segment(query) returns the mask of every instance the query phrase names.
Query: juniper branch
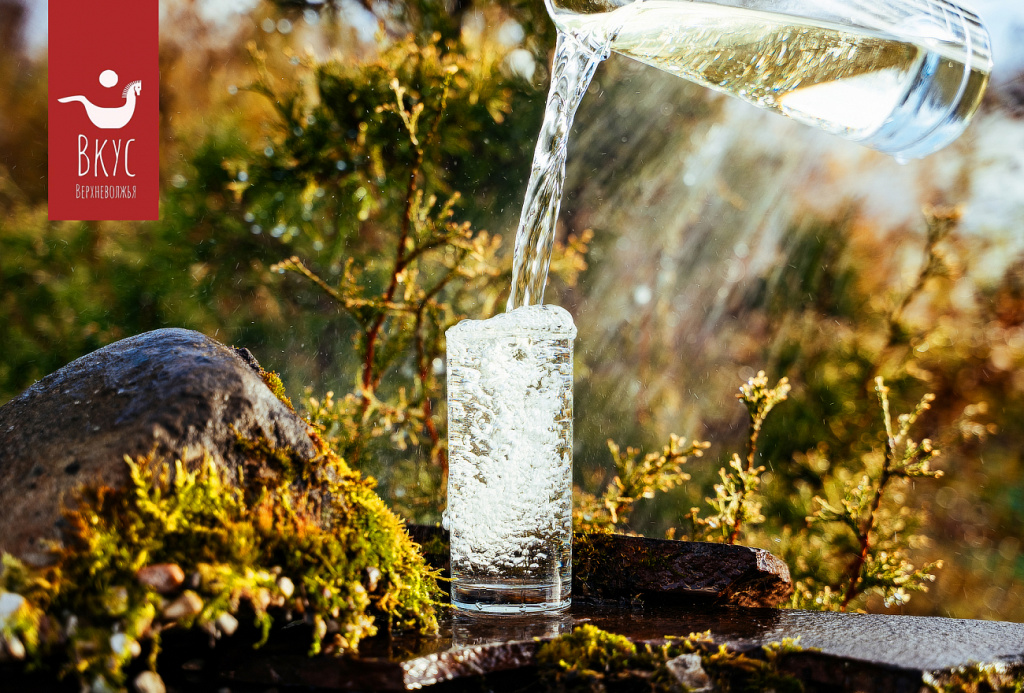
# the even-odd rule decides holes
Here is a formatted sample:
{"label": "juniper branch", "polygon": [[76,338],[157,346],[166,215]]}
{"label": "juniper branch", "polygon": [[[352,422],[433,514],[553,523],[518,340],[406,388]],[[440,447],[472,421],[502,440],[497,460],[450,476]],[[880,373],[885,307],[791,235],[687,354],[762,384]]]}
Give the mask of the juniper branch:
{"label": "juniper branch", "polygon": [[[760,371],[756,376],[740,387],[740,392],[735,396],[746,405],[750,419],[746,461],[745,476],[759,473],[754,465],[756,460],[758,438],[767,416],[777,404],[787,399],[790,388],[788,378],[783,377],[774,388],[769,389],[767,377],[764,371]],[[739,536],[745,515],[744,508],[757,485],[743,480],[737,501],[738,505],[726,543],[734,545]]]}

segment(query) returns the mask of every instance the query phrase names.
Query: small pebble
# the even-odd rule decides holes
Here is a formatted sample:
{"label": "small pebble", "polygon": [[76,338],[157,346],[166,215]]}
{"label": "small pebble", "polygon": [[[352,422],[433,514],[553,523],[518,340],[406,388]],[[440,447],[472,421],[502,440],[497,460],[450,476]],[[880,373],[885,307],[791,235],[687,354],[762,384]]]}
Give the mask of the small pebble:
{"label": "small pebble", "polygon": [[182,570],[178,565],[171,563],[166,563],[146,566],[140,569],[136,574],[136,578],[140,583],[153,589],[160,594],[168,594],[178,589],[184,582],[185,576]]}
{"label": "small pebble", "polygon": [[203,605],[202,599],[194,592],[189,590],[184,592],[176,599],[165,606],[162,612],[164,618],[175,621],[185,619],[197,615],[202,611]]}
{"label": "small pebble", "polygon": [[294,583],[287,577],[282,577],[277,580],[277,585],[280,591],[286,598],[290,598],[294,592]]}
{"label": "small pebble", "polygon": [[15,659],[20,660],[25,659],[27,653],[24,645],[18,637],[12,635],[6,637],[4,642],[5,648],[8,654]]}
{"label": "small pebble", "polygon": [[0,591],[0,624],[2,624],[13,614],[20,609],[25,602],[24,596],[13,593]]}
{"label": "small pebble", "polygon": [[130,653],[132,657],[137,657],[141,652],[141,646],[136,640],[123,633],[116,633],[110,637],[110,642],[111,650],[117,655],[122,656],[127,653]]}
{"label": "small pebble", "polygon": [[238,627],[238,621],[231,613],[223,612],[216,620],[217,625],[222,632],[227,635],[230,636],[234,634]]}
{"label": "small pebble", "polygon": [[695,653],[681,655],[670,660],[665,664],[668,671],[685,689],[694,693],[705,693],[713,690],[711,682],[708,676],[702,668],[700,656]]}
{"label": "small pebble", "polygon": [[150,671],[143,671],[134,679],[134,687],[138,693],[166,693],[166,687],[160,676],[156,672]]}
{"label": "small pebble", "polygon": [[371,593],[376,590],[381,573],[379,569],[373,566],[369,566],[366,570],[368,577],[368,588]]}

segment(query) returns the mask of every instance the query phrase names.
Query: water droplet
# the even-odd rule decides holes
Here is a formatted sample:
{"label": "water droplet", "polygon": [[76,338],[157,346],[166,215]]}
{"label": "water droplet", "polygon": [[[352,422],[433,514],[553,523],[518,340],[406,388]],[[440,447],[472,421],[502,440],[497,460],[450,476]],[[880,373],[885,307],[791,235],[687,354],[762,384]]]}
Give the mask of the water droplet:
{"label": "water droplet", "polygon": [[652,292],[649,286],[641,285],[636,287],[633,294],[633,300],[639,307],[647,304],[652,300]]}

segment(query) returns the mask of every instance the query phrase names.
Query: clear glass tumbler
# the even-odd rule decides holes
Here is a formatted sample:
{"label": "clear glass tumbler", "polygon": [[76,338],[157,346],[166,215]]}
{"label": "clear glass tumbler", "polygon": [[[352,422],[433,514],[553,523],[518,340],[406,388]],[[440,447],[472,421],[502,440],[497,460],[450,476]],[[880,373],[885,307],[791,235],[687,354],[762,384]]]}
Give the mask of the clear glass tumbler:
{"label": "clear glass tumbler", "polygon": [[973,12],[947,0],[546,0],[549,13],[561,32],[577,37],[579,44],[599,50],[610,49],[695,82],[904,159],[924,157],[958,138],[979,106],[992,66],[988,33]]}
{"label": "clear glass tumbler", "polygon": [[568,312],[552,305],[534,305],[507,312],[485,321],[463,321],[447,331],[447,381],[449,448],[448,505],[444,519],[451,538],[451,597],[455,607],[486,613],[515,613],[559,610],[568,606],[571,598],[573,346],[576,329]]}

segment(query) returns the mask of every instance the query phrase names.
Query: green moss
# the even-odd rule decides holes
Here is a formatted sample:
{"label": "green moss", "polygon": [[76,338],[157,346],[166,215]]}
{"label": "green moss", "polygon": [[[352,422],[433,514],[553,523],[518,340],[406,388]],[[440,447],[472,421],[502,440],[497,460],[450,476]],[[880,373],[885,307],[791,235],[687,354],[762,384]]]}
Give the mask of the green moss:
{"label": "green moss", "polygon": [[1020,666],[1014,667],[998,664],[983,665],[973,664],[939,674],[931,675],[926,678],[927,690],[936,693],[1022,693],[1024,689],[1024,670]]}
{"label": "green moss", "polygon": [[576,628],[572,633],[562,636],[542,646],[536,655],[539,666],[556,668],[567,671],[606,673],[626,668],[637,656],[637,647],[625,637],[607,632],[588,624]]}
{"label": "green moss", "polygon": [[572,559],[573,581],[573,587],[580,597],[584,597],[590,594],[592,590],[592,576],[599,565],[601,556],[594,546],[590,533],[575,531],[573,535]]}
{"label": "green moss", "polygon": [[[591,532],[573,531],[573,580],[574,590],[582,597],[596,596],[621,590],[624,584],[617,576],[619,571],[609,565],[610,561],[617,564],[625,562],[632,566],[649,570],[660,570],[679,577],[686,577],[679,573],[675,564],[674,557],[667,552],[652,550],[648,544],[641,543],[622,548],[611,549],[615,537],[610,533],[602,531]],[[641,601],[640,594],[629,595],[636,603]]]}
{"label": "green moss", "polygon": [[287,396],[285,388],[279,375],[275,372],[271,371],[267,371],[261,367],[258,373],[271,392],[294,412],[295,410],[290,398]]}
{"label": "green moss", "polygon": [[[148,647],[155,668],[161,632],[169,628],[198,628],[216,636],[233,633],[238,622],[233,615],[250,614],[265,640],[275,619],[289,613],[305,619],[312,627],[311,653],[355,651],[363,638],[375,635],[381,622],[392,628],[436,632],[437,575],[427,567],[400,521],[375,494],[373,480],[361,477],[314,435],[318,455],[309,462],[264,440],[238,441],[248,460],[236,473],[218,469],[208,457],[196,472],[155,459],[126,460],[131,482],[123,490],[93,484],[79,489],[72,509],[65,512],[67,544],[55,548],[56,564],[46,569],[30,569],[6,555],[0,577],[0,602],[19,607],[0,621],[0,633],[8,644],[20,642],[29,663],[51,656],[64,660],[65,670],[94,685],[101,679],[112,688],[125,685],[125,668]],[[147,567],[180,568],[185,583],[157,589],[138,572]]]}
{"label": "green moss", "polygon": [[803,693],[805,687],[798,679],[779,670],[785,655],[802,650],[795,642],[787,639],[781,643],[770,643],[762,647],[760,651],[747,654],[730,651],[725,645],[720,645],[716,651],[701,653],[702,665],[715,685],[715,690],[743,693],[757,693],[765,691],[775,691],[775,693]]}
{"label": "green moss", "polygon": [[724,645],[716,645],[707,633],[690,635],[685,638],[668,638],[663,645],[635,644],[623,636],[613,634],[591,625],[586,624],[541,646],[536,657],[541,679],[541,690],[556,691],[585,691],[597,693],[622,689],[677,693],[685,688],[669,670],[669,661],[683,654],[699,654],[702,667],[716,690],[737,693],[773,690],[777,693],[801,693],[804,687],[797,679],[780,671],[780,663],[787,654],[801,650],[799,645],[791,640],[769,644],[751,653],[732,652]]}

